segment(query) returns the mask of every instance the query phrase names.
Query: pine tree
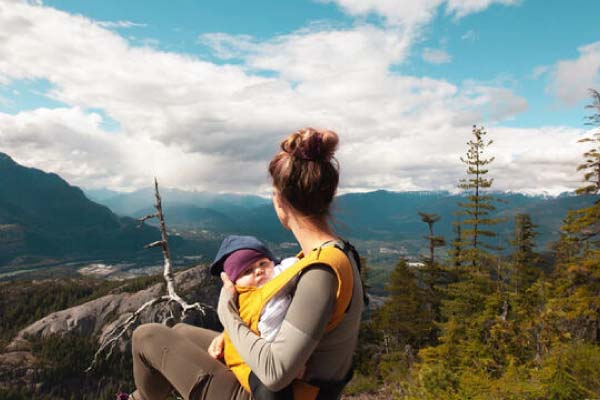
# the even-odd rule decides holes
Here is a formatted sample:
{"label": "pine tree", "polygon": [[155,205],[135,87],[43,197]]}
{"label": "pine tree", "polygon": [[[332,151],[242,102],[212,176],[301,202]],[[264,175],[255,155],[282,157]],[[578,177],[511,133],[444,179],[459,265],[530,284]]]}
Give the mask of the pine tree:
{"label": "pine tree", "polygon": [[[457,236],[452,245],[452,261],[455,267],[450,270],[455,281],[447,286],[441,309],[443,322],[439,324],[442,332],[439,346],[427,348],[421,353],[427,365],[442,365],[455,371],[476,371],[483,380],[487,374],[497,374],[508,365],[506,354],[512,346],[511,337],[514,327],[511,321],[507,321],[508,303],[505,294],[498,289],[498,282],[493,280],[492,264],[495,272],[499,261],[486,250],[498,248],[487,244],[483,238],[492,238],[496,235],[490,228],[500,220],[491,218],[490,214],[495,210],[492,197],[484,192],[492,186],[493,179],[487,178],[488,171],[487,167],[495,158],[485,158],[484,151],[493,142],[483,139],[486,134],[485,129],[474,126],[472,131],[474,138],[468,142],[468,149],[466,157],[460,159],[467,167],[467,178],[460,180],[459,187],[469,192],[466,201],[458,203],[461,210],[456,214],[464,217],[454,225]],[[468,385],[468,374],[461,378],[461,384]]]}
{"label": "pine tree", "polygon": [[[590,90],[592,97],[592,103],[586,107],[594,110],[593,114],[587,117],[588,125],[593,125],[599,127],[591,137],[587,137],[579,140],[580,143],[591,143],[593,147],[583,154],[585,161],[577,167],[577,171],[584,171],[584,185],[577,189],[576,193],[580,195],[600,195],[600,93],[595,90]],[[569,223],[563,226],[563,231],[573,239],[583,241],[595,240],[596,247],[599,247],[598,237],[600,234],[600,198],[596,198],[593,204],[589,207],[571,212],[569,216],[571,217]]]}
{"label": "pine tree", "polygon": [[431,264],[435,264],[435,259],[434,252],[436,247],[440,247],[445,245],[445,240],[442,236],[438,236],[434,235],[433,226],[435,223],[439,221],[441,217],[437,214],[432,213],[430,214],[418,211],[419,216],[420,215],[423,222],[427,223],[429,232],[429,235],[424,237],[429,243],[429,249],[430,255],[428,259],[426,259],[427,263]]}
{"label": "pine tree", "polygon": [[494,161],[494,157],[484,158],[484,150],[494,142],[491,140],[487,141],[483,139],[487,133],[484,128],[474,125],[472,131],[474,138],[467,143],[468,147],[466,158],[459,158],[467,167],[467,178],[461,179],[458,187],[469,192],[466,202],[457,203],[463,209],[456,214],[465,217],[461,222],[463,226],[461,233],[464,246],[464,259],[470,261],[473,267],[477,266],[481,260],[481,253],[487,250],[497,250],[498,246],[492,246],[481,239],[484,237],[491,238],[497,235],[490,227],[499,223],[500,219],[490,217],[490,213],[497,209],[492,203],[494,197],[483,193],[493,185],[493,179],[486,178],[489,171],[486,166]]}
{"label": "pine tree", "polygon": [[[429,235],[423,237],[428,241],[429,249],[429,257],[424,257],[424,266],[421,270],[421,276],[424,284],[426,293],[425,306],[428,312],[435,322],[441,322],[441,317],[440,310],[443,291],[447,285],[450,277],[443,267],[435,261],[435,248],[440,247],[445,245],[445,239],[441,236],[434,235],[433,225],[441,219],[438,214],[418,212],[422,219],[428,226]],[[427,344],[436,343],[438,332],[437,326],[431,333],[431,337]]]}
{"label": "pine tree", "polygon": [[592,148],[583,154],[586,159],[584,163],[578,166],[577,171],[585,171],[584,178],[586,185],[577,189],[575,193],[582,194],[600,194],[600,92],[590,88],[590,93],[592,97],[592,103],[585,107],[593,110],[593,114],[587,117],[588,125],[596,126],[599,129],[590,137],[579,140],[580,143],[592,143]]}
{"label": "pine tree", "polygon": [[600,92],[591,89],[592,103],[586,107],[594,110],[592,115],[587,117],[588,124],[599,127],[591,136],[578,141],[582,143],[591,143],[593,147],[583,154],[584,162],[577,167],[577,171],[584,171],[584,185],[575,190],[577,194],[594,196],[593,205],[579,210],[570,211],[561,229],[563,234],[558,248],[566,258],[566,263],[571,265],[584,263],[600,259],[600,197],[596,197],[600,194]]}
{"label": "pine tree", "polygon": [[[554,273],[554,278],[557,282],[556,298],[549,309],[549,313],[564,326],[571,337],[591,341],[600,342],[600,242],[598,238],[600,231],[600,198],[596,197],[592,205],[582,209],[569,212],[561,229],[561,240],[556,247],[557,253],[557,262]],[[579,142],[592,142],[596,147],[584,153],[585,162],[577,167],[579,171],[586,171],[584,177],[585,185],[576,190],[578,194],[596,196],[600,193],[600,129],[590,138],[583,139]],[[593,102],[589,107],[596,110],[592,116],[588,117],[589,121],[600,124],[600,94],[596,91],[592,91]]]}
{"label": "pine tree", "polygon": [[[573,373],[573,354],[579,346],[565,345],[558,345],[548,357],[540,374],[545,384],[544,399],[560,400],[583,399],[590,398],[595,395],[591,390],[585,387],[580,380],[586,379]],[[597,381],[593,389],[597,389]]]}
{"label": "pine tree", "polygon": [[527,289],[532,283],[536,281],[540,271],[538,265],[540,261],[539,255],[534,251],[535,245],[535,238],[538,233],[534,230],[537,226],[532,222],[531,217],[527,214],[519,213],[515,218],[515,232],[514,237],[510,242],[514,249],[512,257],[513,271],[512,281],[517,294]]}
{"label": "pine tree", "polygon": [[456,235],[452,243],[451,257],[451,261],[453,266],[458,268],[462,265],[463,249],[464,245],[463,243],[462,228],[460,222],[453,222],[453,229]]}
{"label": "pine tree", "polygon": [[406,344],[418,349],[423,343],[427,341],[433,328],[432,318],[426,307],[426,292],[419,286],[416,276],[403,258],[397,264],[390,276],[386,289],[389,295],[384,305],[374,313],[373,320],[378,329],[382,330],[391,342],[388,346],[389,351],[403,349]]}

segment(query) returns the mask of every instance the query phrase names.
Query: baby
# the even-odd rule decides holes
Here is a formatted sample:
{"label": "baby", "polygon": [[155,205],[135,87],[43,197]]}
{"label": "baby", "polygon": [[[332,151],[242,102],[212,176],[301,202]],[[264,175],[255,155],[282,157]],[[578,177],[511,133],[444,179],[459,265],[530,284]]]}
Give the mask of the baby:
{"label": "baby", "polygon": [[[275,264],[275,259],[271,252],[262,242],[251,236],[239,236],[233,235],[225,238],[214,262],[211,267],[211,271],[222,268],[232,282],[238,287],[260,287],[299,260],[294,257],[283,259],[279,264]],[[260,336],[269,342],[273,341],[279,330],[291,301],[291,292],[296,280],[292,280],[282,289],[266,304],[261,313],[258,326]],[[223,354],[223,333],[213,340],[208,349],[209,354],[215,358],[221,358]]]}

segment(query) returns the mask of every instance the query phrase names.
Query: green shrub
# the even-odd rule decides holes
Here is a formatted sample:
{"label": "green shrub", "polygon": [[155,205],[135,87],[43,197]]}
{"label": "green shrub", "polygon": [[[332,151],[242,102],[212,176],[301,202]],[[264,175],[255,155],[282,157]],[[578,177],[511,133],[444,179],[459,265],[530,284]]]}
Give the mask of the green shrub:
{"label": "green shrub", "polygon": [[381,383],[373,377],[360,374],[356,374],[353,378],[349,383],[344,390],[344,393],[348,395],[355,395],[365,393],[374,393],[381,387]]}

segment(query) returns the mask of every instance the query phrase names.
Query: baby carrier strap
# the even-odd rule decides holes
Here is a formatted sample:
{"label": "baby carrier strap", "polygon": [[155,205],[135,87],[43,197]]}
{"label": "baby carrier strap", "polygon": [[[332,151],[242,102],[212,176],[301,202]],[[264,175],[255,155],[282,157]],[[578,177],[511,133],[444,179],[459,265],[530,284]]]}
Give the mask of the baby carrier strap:
{"label": "baby carrier strap", "polygon": [[332,315],[326,327],[326,332],[332,331],[341,321],[349,308],[351,303],[354,284],[353,268],[349,258],[344,251],[334,244],[331,246],[324,246],[319,248],[315,255],[316,260],[310,264],[322,264],[331,268],[337,277],[338,283],[336,294],[336,301]]}
{"label": "baby carrier strap", "polygon": [[[362,279],[362,261],[360,256],[358,252],[354,246],[348,241],[342,239],[343,246],[339,248],[341,248],[348,256],[350,260],[354,260],[356,266],[358,271],[361,278],[361,283],[363,291],[363,301],[365,306],[368,306],[369,302],[369,298],[367,294],[365,283]],[[351,304],[349,304],[348,307],[349,308]]]}

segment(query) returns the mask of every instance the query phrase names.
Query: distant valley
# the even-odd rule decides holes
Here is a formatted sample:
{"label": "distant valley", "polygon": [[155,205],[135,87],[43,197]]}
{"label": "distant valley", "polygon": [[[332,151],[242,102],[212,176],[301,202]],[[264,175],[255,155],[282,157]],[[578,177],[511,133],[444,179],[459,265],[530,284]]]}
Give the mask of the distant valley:
{"label": "distant valley", "polygon": [[[84,191],[71,185],[56,175],[17,164],[7,154],[0,154],[0,276],[28,269],[70,265],[87,265],[87,270],[103,273],[112,267],[138,271],[145,266],[161,265],[160,251],[143,250],[143,246],[159,237],[158,230],[150,223],[138,228],[136,218],[153,212],[153,189],[148,188],[129,193],[119,193],[103,189]],[[416,260],[425,250],[427,229],[417,212],[436,213],[442,218],[435,226],[435,234],[444,236],[449,243],[453,239],[452,223],[456,221],[457,202],[464,200],[463,196],[446,192],[393,192],[381,190],[372,192],[343,194],[335,199],[333,220],[339,234],[353,241],[371,265],[389,270],[401,256]],[[273,246],[277,255],[284,256],[298,251],[291,234],[280,225],[273,210],[270,200],[259,196],[185,191],[163,187],[161,191],[174,256],[178,265],[187,265],[210,260],[224,235],[232,233],[256,235]],[[513,220],[517,213],[529,213],[538,228],[538,251],[546,251],[551,242],[558,238],[560,226],[569,209],[578,209],[592,203],[593,199],[565,194],[557,197],[531,196],[515,193],[496,193],[496,216],[506,220],[497,227],[498,236],[493,244],[507,248],[514,228]],[[444,256],[443,248],[437,254]]]}
{"label": "distant valley", "polygon": [[[343,194],[337,197],[334,204],[333,221],[339,234],[357,242],[360,248],[374,260],[382,260],[402,254],[414,259],[425,247],[426,226],[417,212],[436,213],[442,217],[434,226],[436,234],[444,236],[449,243],[453,237],[453,222],[459,221],[455,213],[458,209],[457,203],[465,200],[465,196],[442,191],[396,192],[381,190],[372,192]],[[293,241],[293,237],[281,227],[274,213],[269,199],[256,196],[242,196],[230,194],[214,194],[203,192],[185,192],[178,190],[163,190],[163,200],[169,225],[183,235],[198,237],[231,233],[241,233],[255,235],[276,245]],[[538,227],[538,251],[546,251],[550,243],[558,239],[560,226],[568,210],[581,208],[593,202],[592,198],[564,194],[557,197],[533,196],[516,193],[495,193],[497,209],[493,216],[505,220],[497,227],[498,236],[493,244],[502,247],[508,247],[514,228],[514,217],[519,213],[528,213]],[[150,188],[97,200],[122,216],[139,216],[151,212],[147,200],[152,194]]]}

